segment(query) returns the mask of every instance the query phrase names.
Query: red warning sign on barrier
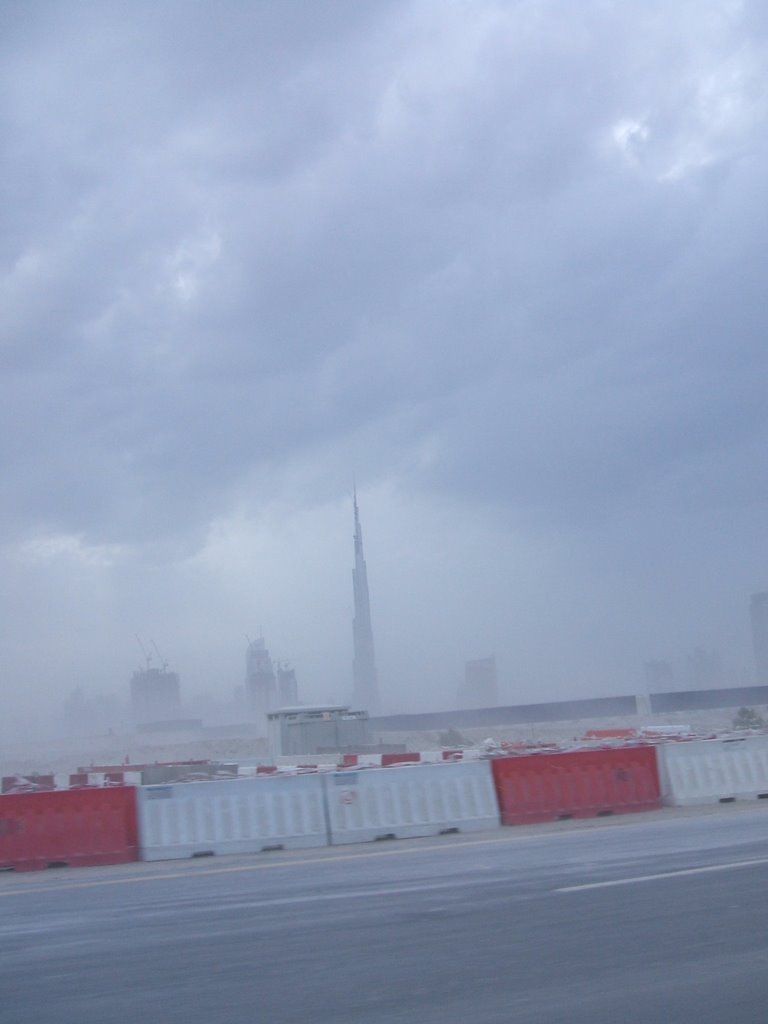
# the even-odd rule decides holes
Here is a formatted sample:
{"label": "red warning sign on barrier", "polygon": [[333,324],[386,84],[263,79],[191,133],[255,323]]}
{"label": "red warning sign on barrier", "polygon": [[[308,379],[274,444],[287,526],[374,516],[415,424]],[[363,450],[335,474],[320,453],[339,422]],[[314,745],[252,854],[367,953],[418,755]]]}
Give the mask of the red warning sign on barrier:
{"label": "red warning sign on barrier", "polygon": [[19,793],[0,796],[0,869],[33,870],[54,866],[81,866],[115,864],[138,860],[137,823],[135,788],[114,786],[109,788],[79,789],[44,792]]}
{"label": "red warning sign on barrier", "polygon": [[524,824],[579,817],[588,817],[657,809],[662,805],[655,748],[646,746],[627,747],[615,749],[586,750],[493,759],[492,768],[503,825]]}

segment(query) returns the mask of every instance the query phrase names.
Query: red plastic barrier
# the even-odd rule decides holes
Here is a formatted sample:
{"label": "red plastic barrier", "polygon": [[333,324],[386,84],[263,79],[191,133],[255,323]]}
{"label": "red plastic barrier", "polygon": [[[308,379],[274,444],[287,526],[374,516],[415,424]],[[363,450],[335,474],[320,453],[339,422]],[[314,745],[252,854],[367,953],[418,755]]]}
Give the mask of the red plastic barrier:
{"label": "red plastic barrier", "polygon": [[0,869],[33,870],[54,866],[89,866],[131,862],[138,859],[137,820],[134,787],[114,787],[103,789],[78,789],[5,795],[0,797]]}
{"label": "red plastic barrier", "polygon": [[421,758],[420,753],[408,753],[403,752],[399,753],[386,753],[381,755],[381,766],[388,766],[405,763],[420,762]]}
{"label": "red plastic barrier", "polygon": [[588,750],[493,759],[492,768],[503,825],[524,824],[577,817],[586,817],[658,809],[661,805],[660,785],[654,747],[635,747],[612,749]]}

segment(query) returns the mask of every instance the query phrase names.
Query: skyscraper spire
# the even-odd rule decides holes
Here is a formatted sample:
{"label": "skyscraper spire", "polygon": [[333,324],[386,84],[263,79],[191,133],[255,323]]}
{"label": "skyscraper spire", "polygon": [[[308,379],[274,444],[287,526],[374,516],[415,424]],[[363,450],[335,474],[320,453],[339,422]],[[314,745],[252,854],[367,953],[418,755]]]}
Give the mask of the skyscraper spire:
{"label": "skyscraper spire", "polygon": [[354,523],[355,527],[354,540],[355,563],[353,573],[354,608],[353,635],[354,650],[353,671],[354,704],[356,708],[376,714],[379,708],[378,685],[375,658],[366,564],[363,552],[363,544],[357,497],[355,488],[353,495]]}

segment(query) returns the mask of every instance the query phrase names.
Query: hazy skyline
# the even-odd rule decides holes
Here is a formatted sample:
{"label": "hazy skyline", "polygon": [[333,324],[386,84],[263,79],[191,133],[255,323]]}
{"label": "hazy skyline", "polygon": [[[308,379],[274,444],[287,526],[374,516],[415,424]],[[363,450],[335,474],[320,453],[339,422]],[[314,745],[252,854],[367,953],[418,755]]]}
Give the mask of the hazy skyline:
{"label": "hazy skyline", "polygon": [[1,690],[5,719],[56,709],[72,689],[127,696],[129,674],[141,660],[134,634],[156,641],[189,696],[203,690],[227,700],[244,675],[245,636],[263,634],[273,658],[293,663],[304,700],[344,699],[352,688],[352,480],[357,480],[383,710],[453,707],[465,660],[495,654],[503,703],[638,692],[649,658],[684,664],[695,649],[720,652],[725,683],[753,682],[748,596],[766,588],[767,316],[764,292],[768,14],[757,2],[686,0],[629,5],[608,0],[426,0],[222,3],[7,0],[0,8],[0,332],[2,359]]}

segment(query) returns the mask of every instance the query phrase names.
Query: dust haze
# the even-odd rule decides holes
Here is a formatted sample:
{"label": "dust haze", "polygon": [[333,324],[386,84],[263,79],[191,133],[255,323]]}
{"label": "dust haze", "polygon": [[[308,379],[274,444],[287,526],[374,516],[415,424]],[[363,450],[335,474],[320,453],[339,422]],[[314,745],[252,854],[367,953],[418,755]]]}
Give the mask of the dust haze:
{"label": "dust haze", "polygon": [[356,484],[364,532],[382,707],[389,712],[453,708],[465,660],[495,655],[502,704],[641,692],[646,661],[667,663],[670,688],[755,683],[748,614],[750,593],[766,589],[767,365],[764,271],[768,17],[757,2],[460,2],[305,2],[10,2],[0,9],[0,330],[2,335],[1,738],[60,730],[120,731],[129,719],[128,679],[144,659],[136,635],[179,674],[185,715],[221,724],[236,716],[247,638],[263,636],[273,658],[293,665],[304,702],[346,701],[352,693],[352,487]]}

